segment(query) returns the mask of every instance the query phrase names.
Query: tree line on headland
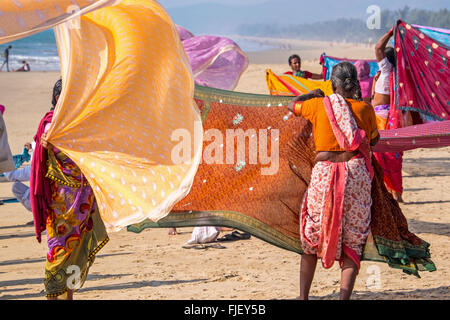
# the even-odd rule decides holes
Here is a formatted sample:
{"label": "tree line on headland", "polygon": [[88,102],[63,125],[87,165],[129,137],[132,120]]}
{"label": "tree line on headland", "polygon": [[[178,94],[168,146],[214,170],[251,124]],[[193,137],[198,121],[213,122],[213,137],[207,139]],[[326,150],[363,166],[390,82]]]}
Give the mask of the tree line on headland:
{"label": "tree line on headland", "polygon": [[386,10],[381,11],[380,29],[369,29],[366,21],[362,19],[352,18],[341,18],[331,21],[326,21],[307,24],[291,24],[282,26],[275,23],[243,24],[238,27],[237,34],[248,36],[279,37],[314,40],[336,41],[357,42],[374,42],[392,27],[397,20],[400,19],[410,24],[414,24],[439,28],[450,29],[450,10],[446,9],[441,9],[437,11],[432,11],[420,9],[412,9],[407,6],[402,9],[396,11]]}

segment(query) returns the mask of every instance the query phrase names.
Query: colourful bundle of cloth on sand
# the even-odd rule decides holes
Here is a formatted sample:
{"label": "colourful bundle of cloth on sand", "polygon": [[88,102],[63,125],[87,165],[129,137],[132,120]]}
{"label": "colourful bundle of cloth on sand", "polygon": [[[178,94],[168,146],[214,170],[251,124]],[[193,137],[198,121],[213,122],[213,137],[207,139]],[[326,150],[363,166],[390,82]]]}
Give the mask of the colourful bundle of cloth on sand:
{"label": "colourful bundle of cloth on sand", "polygon": [[[295,117],[285,108],[291,98],[262,95],[246,94],[196,86],[195,99],[202,112],[203,125],[205,132],[205,140],[203,145],[204,159],[211,159],[200,164],[191,190],[187,197],[176,204],[170,214],[157,222],[147,221],[127,227],[129,231],[140,232],[146,228],[201,226],[223,226],[236,228],[249,233],[276,246],[302,254],[299,231],[299,217],[301,202],[308,185],[314,163],[314,144],[310,126],[304,119]],[[371,233],[364,248],[363,260],[386,262],[391,266],[416,275],[422,270],[434,271],[435,267],[430,259],[429,244],[419,238],[408,230],[407,222],[398,204],[388,192],[383,183],[383,171],[373,158],[375,173],[372,186],[372,208]],[[247,135],[248,140],[258,144],[258,148],[247,146],[243,155],[239,143],[245,143],[218,137],[226,137],[230,130],[239,130]],[[237,157],[233,163],[225,162],[225,155],[230,152],[234,155],[241,154],[241,158]],[[258,156],[264,161],[255,161]],[[210,142],[213,135],[215,140]]]}
{"label": "colourful bundle of cloth on sand", "polygon": [[233,90],[236,86],[243,72],[247,69],[249,61],[246,55],[235,42],[228,38],[208,35],[194,36],[191,32],[177,25],[178,32],[192,69],[195,83],[204,86],[227,90]]}

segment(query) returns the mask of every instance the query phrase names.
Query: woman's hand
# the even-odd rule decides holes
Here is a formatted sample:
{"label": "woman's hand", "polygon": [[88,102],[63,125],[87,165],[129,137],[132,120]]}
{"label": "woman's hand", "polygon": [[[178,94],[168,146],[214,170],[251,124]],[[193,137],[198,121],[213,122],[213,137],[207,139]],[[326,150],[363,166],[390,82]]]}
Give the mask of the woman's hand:
{"label": "woman's hand", "polygon": [[317,88],[319,89],[315,89],[309,92],[310,95],[314,95],[312,96],[318,98],[321,97],[325,97],[325,96],[324,92],[321,89]]}
{"label": "woman's hand", "polygon": [[47,134],[46,132],[42,134],[40,141],[41,145],[43,148],[47,149],[50,144],[48,143],[47,138]]}

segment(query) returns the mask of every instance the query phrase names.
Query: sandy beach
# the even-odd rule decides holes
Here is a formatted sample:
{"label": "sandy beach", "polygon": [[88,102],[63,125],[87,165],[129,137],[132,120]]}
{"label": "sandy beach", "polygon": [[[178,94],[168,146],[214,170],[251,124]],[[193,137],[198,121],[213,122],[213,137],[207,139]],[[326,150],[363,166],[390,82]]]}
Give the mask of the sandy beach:
{"label": "sandy beach", "polygon": [[[122,231],[110,234],[110,241],[99,253],[83,288],[75,295],[75,299],[162,299],[167,300],[190,299],[295,299],[299,294],[299,255],[276,247],[253,237],[248,240],[207,244],[188,249],[183,248],[183,244],[190,239],[192,228],[182,228],[179,235],[169,237],[167,229],[148,229],[139,234]],[[390,268],[386,264],[363,261],[352,299],[450,299],[450,250],[448,246],[450,235],[450,147],[437,149],[419,149],[406,152],[404,159],[404,203],[400,205],[408,221],[410,229],[431,244],[432,258],[438,268],[434,273],[422,272],[420,279]],[[25,224],[32,220],[32,214],[17,202],[0,205],[0,299],[45,299],[43,280],[46,251],[46,237],[38,244],[34,234],[34,227]],[[40,120],[51,104],[51,89],[60,74],[52,72],[8,73],[0,72],[0,103],[6,106],[4,117],[7,127],[9,140],[13,153],[21,153],[23,144],[32,140]],[[239,83],[235,91],[268,94],[265,78],[265,70],[270,68],[277,74],[288,70],[287,59],[291,53],[299,53],[303,58],[303,69],[315,72],[322,71],[317,59],[323,51],[333,56],[360,58],[373,58],[373,49],[363,45],[356,47],[349,44],[338,47],[329,43],[313,43],[306,49],[273,50],[249,54],[250,64]],[[338,299],[340,269],[336,263],[329,271],[318,266],[311,292],[311,299]],[[0,183],[0,199],[12,197],[11,183]]]}

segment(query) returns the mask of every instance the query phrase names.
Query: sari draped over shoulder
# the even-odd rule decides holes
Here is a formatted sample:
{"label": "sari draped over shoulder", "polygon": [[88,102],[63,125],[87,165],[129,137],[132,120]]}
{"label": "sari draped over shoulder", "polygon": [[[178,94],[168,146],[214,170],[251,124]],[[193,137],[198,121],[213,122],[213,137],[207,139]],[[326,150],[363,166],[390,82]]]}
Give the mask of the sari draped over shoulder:
{"label": "sari draped over shoulder", "polygon": [[48,205],[51,199],[51,194],[49,180],[45,179],[45,176],[47,172],[47,150],[43,148],[40,142],[41,136],[44,134],[46,126],[52,122],[54,110],[47,112],[40,123],[36,135],[33,137],[36,144],[35,149],[33,153],[31,174],[30,179],[30,201],[33,214],[36,236],[37,240],[41,242],[41,233],[46,230],[46,225]]}

